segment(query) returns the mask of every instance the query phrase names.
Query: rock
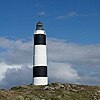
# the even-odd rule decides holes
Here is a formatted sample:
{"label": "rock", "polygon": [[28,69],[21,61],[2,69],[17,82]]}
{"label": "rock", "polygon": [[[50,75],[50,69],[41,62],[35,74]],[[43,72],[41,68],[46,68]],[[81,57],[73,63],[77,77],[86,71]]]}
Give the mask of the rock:
{"label": "rock", "polygon": [[49,90],[49,86],[46,86],[42,89],[46,90]]}
{"label": "rock", "polygon": [[48,87],[52,90],[55,90],[55,87]]}
{"label": "rock", "polygon": [[78,90],[72,89],[72,92],[80,92]]}
{"label": "rock", "polygon": [[24,100],[24,97],[20,95],[16,97],[16,100]]}

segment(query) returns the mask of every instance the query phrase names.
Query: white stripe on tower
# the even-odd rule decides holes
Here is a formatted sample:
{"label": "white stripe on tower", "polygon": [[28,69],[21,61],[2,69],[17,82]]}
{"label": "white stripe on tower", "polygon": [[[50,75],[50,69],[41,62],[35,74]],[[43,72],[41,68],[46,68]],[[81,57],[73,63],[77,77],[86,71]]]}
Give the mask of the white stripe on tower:
{"label": "white stripe on tower", "polygon": [[33,73],[33,84],[36,85],[47,85],[48,84],[47,69],[47,59],[46,44],[46,34],[43,28],[43,24],[40,22],[38,22],[36,26],[36,29],[34,35],[34,57],[32,58],[34,58]]}

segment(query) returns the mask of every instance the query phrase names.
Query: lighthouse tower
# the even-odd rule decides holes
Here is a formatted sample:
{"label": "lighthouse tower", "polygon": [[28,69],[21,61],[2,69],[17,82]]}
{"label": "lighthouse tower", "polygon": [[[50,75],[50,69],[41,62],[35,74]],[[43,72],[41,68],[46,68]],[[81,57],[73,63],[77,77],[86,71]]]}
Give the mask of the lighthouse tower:
{"label": "lighthouse tower", "polygon": [[44,30],[43,25],[41,22],[38,22],[36,26],[36,29],[34,33],[34,52],[33,57],[34,61],[33,66],[33,84],[36,85],[47,85],[48,84],[47,69],[47,59],[46,44],[46,34]]}

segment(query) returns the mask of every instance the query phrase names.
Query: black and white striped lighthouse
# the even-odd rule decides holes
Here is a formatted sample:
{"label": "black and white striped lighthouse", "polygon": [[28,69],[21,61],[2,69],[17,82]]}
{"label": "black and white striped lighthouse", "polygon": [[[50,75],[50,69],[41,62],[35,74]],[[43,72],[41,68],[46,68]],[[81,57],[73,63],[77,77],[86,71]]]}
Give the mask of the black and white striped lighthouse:
{"label": "black and white striped lighthouse", "polygon": [[36,85],[47,85],[48,84],[47,69],[47,59],[46,44],[46,34],[44,30],[43,25],[41,22],[38,22],[36,26],[36,29],[34,33],[34,53],[33,57],[34,61],[33,66],[33,84]]}

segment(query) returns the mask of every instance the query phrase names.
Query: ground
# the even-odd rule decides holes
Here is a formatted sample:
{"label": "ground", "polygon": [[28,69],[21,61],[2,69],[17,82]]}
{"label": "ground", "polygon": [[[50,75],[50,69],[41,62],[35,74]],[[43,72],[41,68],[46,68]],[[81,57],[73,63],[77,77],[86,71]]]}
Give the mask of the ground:
{"label": "ground", "polygon": [[64,83],[66,84],[58,83],[53,83],[43,86],[26,85],[12,87],[12,88],[8,90],[2,89],[0,91],[0,100],[100,100],[100,86],[90,86],[84,85],[70,84]]}

